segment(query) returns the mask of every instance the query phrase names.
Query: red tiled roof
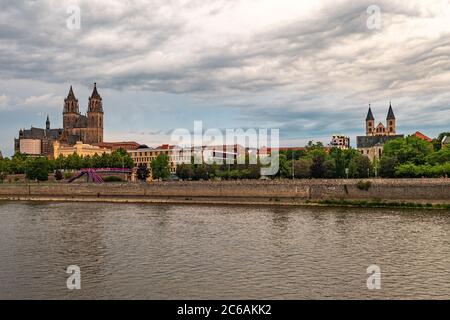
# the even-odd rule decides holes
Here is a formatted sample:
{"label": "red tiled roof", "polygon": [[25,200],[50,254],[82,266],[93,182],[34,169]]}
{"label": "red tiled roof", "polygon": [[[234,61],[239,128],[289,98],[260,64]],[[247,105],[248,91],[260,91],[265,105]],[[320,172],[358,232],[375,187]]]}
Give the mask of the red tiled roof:
{"label": "red tiled roof", "polygon": [[432,142],[432,139],[418,131],[413,135],[416,137],[423,140],[430,142]]}

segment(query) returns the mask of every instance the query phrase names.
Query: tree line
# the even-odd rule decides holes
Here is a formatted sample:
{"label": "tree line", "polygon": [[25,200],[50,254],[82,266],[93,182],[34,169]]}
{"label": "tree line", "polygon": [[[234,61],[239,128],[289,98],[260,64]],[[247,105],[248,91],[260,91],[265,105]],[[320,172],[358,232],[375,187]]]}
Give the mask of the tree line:
{"label": "tree line", "polygon": [[84,168],[134,168],[134,162],[127,152],[123,149],[119,149],[110,154],[106,154],[82,157],[76,154],[73,154],[66,157],[61,156],[55,159],[49,159],[46,157],[32,157],[21,153],[17,153],[11,158],[6,158],[0,159],[0,181],[5,180],[8,174],[25,174],[28,180],[48,181],[48,174],[55,172],[55,178],[60,178],[61,170],[78,170]]}
{"label": "tree line", "polygon": [[398,139],[390,141],[384,146],[383,154],[378,164],[380,176],[386,178],[419,178],[424,177],[431,178],[446,177],[450,176],[450,148],[442,145],[441,141],[446,136],[450,136],[450,133],[442,133],[439,137],[431,142],[425,141],[413,136],[407,137],[403,139]]}
{"label": "tree line", "polygon": [[[335,148],[326,148],[320,143],[309,143],[304,149],[283,151],[279,152],[279,170],[276,176],[271,178],[298,179],[336,179],[349,178],[360,179],[372,177],[395,178],[446,177],[450,176],[450,147],[443,147],[441,140],[450,133],[443,133],[430,143],[414,136],[392,140],[385,144],[381,159],[373,163],[365,156],[355,149],[343,150]],[[61,170],[78,170],[82,168],[134,168],[135,164],[129,154],[121,149],[108,154],[81,157],[76,154],[55,159],[48,159],[44,157],[30,157],[17,152],[11,159],[7,158],[0,159],[0,181],[4,180],[8,174],[25,174],[28,179],[46,181],[49,173],[56,172],[55,177],[61,178]],[[176,176],[183,180],[206,180],[217,179],[224,180],[261,179],[261,164],[249,164],[248,155],[245,164],[196,164],[192,163],[177,165]],[[150,168],[143,164],[139,165],[137,169],[137,176],[139,180],[146,180],[151,174],[154,180],[163,180],[171,178],[170,161],[168,155],[162,154],[152,161]]]}
{"label": "tree line", "polygon": [[[279,170],[275,178],[303,179],[314,178],[327,178],[331,179],[351,177],[352,178],[367,178],[373,174],[374,169],[369,159],[356,150],[348,150],[332,149],[326,148],[320,143],[315,144],[310,142],[304,150],[297,150],[281,151],[279,154]],[[176,175],[179,179],[186,180],[211,180],[215,179],[224,180],[257,179],[261,179],[261,172],[262,164],[258,162],[257,164],[250,164],[248,155],[247,154],[245,164],[195,164],[193,158],[191,163],[178,165],[176,171]],[[166,179],[170,177],[169,162],[169,158],[165,155],[160,155],[151,164],[151,172],[153,179]],[[143,164],[139,166],[137,173],[140,180],[145,180],[150,174],[150,170]]]}
{"label": "tree line", "polygon": [[[375,177],[392,178],[417,178],[424,177],[433,178],[450,176],[450,147],[442,147],[442,139],[450,133],[443,133],[431,142],[426,141],[414,136],[392,140],[385,144],[381,159],[371,162],[368,157],[363,155],[356,149],[343,150],[336,148],[326,148],[323,144],[310,142],[304,149],[283,151],[279,152],[279,170],[276,176],[271,178],[298,179],[341,179],[345,178],[360,179]],[[193,163],[178,165],[176,172],[177,177],[184,180],[205,180],[218,179],[223,180],[260,179],[261,164],[250,165],[247,158],[246,164],[221,165],[217,164],[210,165]],[[163,154],[151,163],[153,179],[166,179],[170,176],[169,165],[169,158]]]}

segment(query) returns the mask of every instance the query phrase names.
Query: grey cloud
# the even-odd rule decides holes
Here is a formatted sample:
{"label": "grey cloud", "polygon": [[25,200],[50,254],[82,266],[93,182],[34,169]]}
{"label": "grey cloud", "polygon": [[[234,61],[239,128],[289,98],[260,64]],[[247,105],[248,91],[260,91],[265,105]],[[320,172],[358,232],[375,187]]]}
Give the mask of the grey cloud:
{"label": "grey cloud", "polygon": [[[3,0],[0,15],[0,69],[3,79],[32,79],[46,83],[68,83],[85,85],[95,79],[102,87],[126,93],[132,91],[144,91],[191,96],[201,107],[222,108],[236,108],[241,113],[239,119],[256,123],[275,123],[289,132],[303,131],[323,135],[360,126],[369,102],[376,104],[382,113],[389,100],[393,100],[405,126],[412,128],[417,121],[417,113],[440,124],[450,120],[448,112],[450,76],[450,29],[444,25],[435,37],[418,36],[409,38],[399,34],[396,41],[390,38],[389,30],[406,22],[433,18],[436,12],[431,10],[421,10],[420,1],[376,1],[382,10],[383,28],[378,31],[369,31],[366,26],[366,9],[373,1],[343,1],[322,8],[317,14],[272,24],[252,33],[237,32],[216,43],[191,41],[200,30],[194,28],[192,19],[206,16],[215,17],[238,7],[241,1],[205,1],[201,0],[182,2],[174,0],[128,1],[126,6],[118,2],[118,7],[105,7],[106,2],[82,1],[82,30],[70,31],[65,27],[66,9],[63,1],[21,1]],[[182,12],[195,13],[192,17]],[[310,127],[302,129],[308,122]]]}

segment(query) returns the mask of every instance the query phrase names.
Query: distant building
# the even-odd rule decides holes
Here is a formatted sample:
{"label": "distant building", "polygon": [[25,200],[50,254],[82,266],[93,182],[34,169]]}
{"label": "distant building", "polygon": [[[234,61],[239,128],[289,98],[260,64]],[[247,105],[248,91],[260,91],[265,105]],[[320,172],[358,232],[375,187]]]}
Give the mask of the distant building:
{"label": "distant building", "polygon": [[45,129],[31,127],[31,129],[25,130],[21,129],[19,132],[19,137],[14,140],[14,148],[15,152],[20,152],[28,155],[37,156],[53,156],[53,143],[61,138],[63,133],[63,129],[51,129],[50,121],[48,115],[47,117]]}
{"label": "distant building", "polygon": [[163,145],[156,148],[148,148],[150,147],[128,150],[127,151],[134,162],[136,167],[142,164],[146,164],[151,171],[151,164],[158,156],[163,154],[169,156],[169,165],[171,174],[176,172],[177,165],[184,163],[190,163],[190,155],[183,158],[183,149],[176,156],[173,150],[177,147],[168,145]]}
{"label": "distant building", "polygon": [[332,139],[330,143],[330,147],[333,148],[337,148],[342,150],[346,150],[350,149],[350,137],[341,135],[333,135]]}
{"label": "distant building", "polygon": [[418,131],[417,132],[413,134],[413,136],[425,141],[430,142],[431,142],[434,140],[430,138],[422,133]]}
{"label": "distant building", "polygon": [[121,149],[126,150],[134,150],[138,149],[141,145],[136,142],[103,142],[99,143],[92,144],[101,148],[105,148],[114,151]]}
{"label": "distant building", "polygon": [[81,157],[93,156],[95,155],[110,154],[112,153],[111,149],[102,148],[82,143],[83,142],[79,141],[73,146],[67,145],[63,145],[59,142],[57,140],[54,144],[54,152],[53,156],[55,159],[61,156],[66,157],[75,154],[79,155]]}
{"label": "distant building", "polygon": [[232,159],[233,163],[237,163],[238,157],[245,157],[247,149],[239,145],[232,145],[228,146],[224,145],[216,146],[204,146],[183,148],[166,144],[155,148],[150,148],[146,146],[127,151],[137,167],[141,164],[146,164],[149,169],[151,169],[151,164],[159,155],[164,154],[169,157],[169,162],[170,172],[174,174],[178,166],[182,164],[190,164],[193,158],[196,159],[200,159],[202,164],[211,164],[215,163],[220,164],[225,163],[228,159]]}
{"label": "distant building", "polygon": [[375,127],[375,120],[370,105],[366,120],[366,136],[357,136],[357,149],[364,155],[368,156],[371,161],[381,158],[384,146],[388,141],[397,139],[404,138],[404,135],[398,135],[396,131],[396,120],[392,106],[390,105],[387,117],[387,121],[386,126],[381,122]]}
{"label": "distant building", "polygon": [[62,142],[72,145],[79,141],[81,141],[86,144],[103,143],[103,119],[104,115],[103,108],[102,99],[97,90],[96,83],[94,83],[94,88],[90,98],[89,96],[88,109],[86,115],[82,115],[79,110],[79,103],[75,96],[71,85],[67,98],[64,100],[63,119],[63,131]]}
{"label": "distant building", "polygon": [[15,152],[20,152],[31,155],[52,157],[54,153],[53,145],[56,141],[69,146],[73,146],[79,141],[85,144],[103,143],[103,110],[102,99],[97,90],[96,83],[94,83],[94,88],[88,103],[88,110],[85,116],[80,114],[78,101],[75,96],[71,85],[67,98],[64,100],[63,117],[63,128],[55,129],[51,129],[49,117],[47,119],[45,128],[33,128],[25,130],[20,129],[18,138],[14,140],[14,146]]}

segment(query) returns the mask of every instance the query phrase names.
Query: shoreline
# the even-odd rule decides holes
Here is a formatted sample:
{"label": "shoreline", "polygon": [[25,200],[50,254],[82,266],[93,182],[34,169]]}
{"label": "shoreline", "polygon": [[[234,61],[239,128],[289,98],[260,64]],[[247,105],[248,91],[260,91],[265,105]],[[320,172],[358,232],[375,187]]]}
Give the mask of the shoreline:
{"label": "shoreline", "polygon": [[214,198],[214,200],[202,198],[197,199],[193,198],[179,199],[181,198],[150,198],[128,197],[76,197],[50,196],[0,196],[0,204],[3,202],[24,202],[47,203],[100,203],[123,204],[171,205],[188,205],[211,206],[238,206],[277,207],[326,207],[331,208],[335,207],[340,208],[367,208],[406,209],[450,211],[450,203],[428,203],[409,201],[398,202],[376,201],[347,200],[305,201],[290,201],[274,199],[268,199],[264,201],[260,199],[254,200],[232,200],[225,198]]}
{"label": "shoreline", "polygon": [[437,209],[450,209],[450,179],[370,179],[365,180],[276,180],[262,181],[258,180],[220,181],[197,181],[138,183],[117,183],[95,184],[80,183],[76,184],[61,183],[17,184],[0,184],[0,201],[71,202],[137,203],[148,204],[175,204],[218,205],[269,206],[287,207],[302,206],[368,207],[375,207]]}

